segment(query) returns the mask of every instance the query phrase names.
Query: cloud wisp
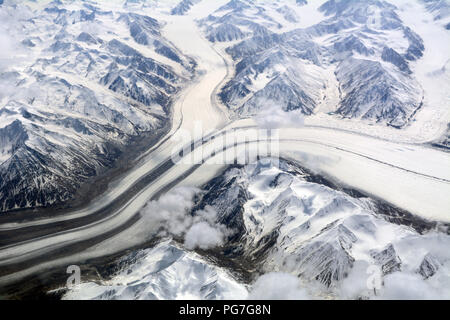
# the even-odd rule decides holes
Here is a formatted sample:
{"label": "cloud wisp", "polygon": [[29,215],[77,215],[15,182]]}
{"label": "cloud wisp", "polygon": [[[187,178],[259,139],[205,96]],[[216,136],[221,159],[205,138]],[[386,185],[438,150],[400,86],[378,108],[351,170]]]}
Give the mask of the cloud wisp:
{"label": "cloud wisp", "polygon": [[198,248],[205,250],[209,249],[222,245],[226,238],[233,232],[221,224],[217,223],[217,213],[213,207],[208,206],[201,210],[197,210],[191,215],[191,210],[194,204],[194,196],[201,190],[191,187],[180,187],[174,189],[156,200],[149,202],[146,207],[142,210],[141,215],[145,226],[150,226],[157,229],[160,236],[171,236],[183,239],[185,247],[190,250]]}
{"label": "cloud wisp", "polygon": [[272,272],[260,276],[253,285],[248,297],[249,300],[307,300],[311,299],[309,295],[305,289],[301,287],[300,280],[295,276],[288,273],[278,272]]}
{"label": "cloud wisp", "polygon": [[286,112],[279,107],[272,104],[262,109],[262,111],[257,114],[254,119],[259,127],[265,129],[295,128],[304,127],[304,116],[300,110],[295,110],[288,112]]}

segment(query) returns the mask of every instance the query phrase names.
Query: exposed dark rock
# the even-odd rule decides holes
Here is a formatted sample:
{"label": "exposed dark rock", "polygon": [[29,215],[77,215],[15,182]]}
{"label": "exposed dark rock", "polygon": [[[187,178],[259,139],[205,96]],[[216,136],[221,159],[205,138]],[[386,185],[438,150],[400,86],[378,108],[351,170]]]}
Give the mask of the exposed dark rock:
{"label": "exposed dark rock", "polygon": [[393,64],[399,68],[402,71],[406,73],[411,74],[412,73],[410,69],[409,68],[408,63],[404,60],[402,56],[394,50],[392,48],[384,47],[382,52],[382,56],[381,56],[384,61],[389,62]]}
{"label": "exposed dark rock", "polygon": [[187,13],[193,5],[197,3],[200,0],[182,0],[171,10],[171,14],[174,15],[183,15]]}
{"label": "exposed dark rock", "polygon": [[384,275],[399,271],[401,270],[401,261],[396,252],[393,245],[389,244],[386,248],[379,252],[373,251],[371,253],[372,257],[377,265],[379,265]]}
{"label": "exposed dark rock", "polygon": [[441,266],[441,264],[433,255],[429,254],[427,254],[424,258],[420,266],[418,271],[420,275],[421,275],[426,279],[430,278],[431,277],[438,271]]}

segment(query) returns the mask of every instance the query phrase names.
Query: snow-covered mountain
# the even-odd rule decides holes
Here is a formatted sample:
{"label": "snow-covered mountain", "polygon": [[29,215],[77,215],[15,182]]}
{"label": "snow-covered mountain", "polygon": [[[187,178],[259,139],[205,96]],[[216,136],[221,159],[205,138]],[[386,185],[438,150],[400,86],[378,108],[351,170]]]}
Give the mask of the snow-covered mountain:
{"label": "snow-covered mountain", "polygon": [[[298,109],[307,115],[323,112],[332,113],[340,117],[365,120],[369,123],[385,124],[398,128],[408,125],[422,107],[425,93],[414,71],[414,67],[422,57],[425,49],[423,39],[400,18],[398,6],[402,1],[352,1],[306,1],[295,2],[233,0],[200,22],[211,42],[225,42],[226,51],[235,63],[235,75],[223,88],[220,93],[221,100],[240,117],[254,115],[273,104],[286,111]],[[448,20],[448,1],[424,1],[423,12],[429,11],[438,19]]]}
{"label": "snow-covered mountain", "polygon": [[[447,190],[448,175],[442,173],[450,143],[449,115],[450,101],[450,46],[444,41],[450,31],[450,3],[442,0],[379,0],[202,0],[32,1],[0,0],[0,55],[0,214],[15,209],[46,207],[60,204],[76,205],[97,195],[110,180],[119,176],[98,199],[69,214],[53,217],[51,207],[44,220],[5,223],[0,230],[4,239],[27,239],[0,248],[0,262],[11,274],[32,272],[27,266],[29,261],[57,265],[62,259],[72,259],[90,267],[90,255],[108,260],[110,253],[127,252],[117,263],[117,269],[108,279],[92,279],[64,293],[65,299],[116,299],[343,298],[355,299],[400,298],[450,298],[450,233],[448,224],[425,220],[379,199],[379,173],[406,182],[394,184],[391,204],[407,192],[410,200],[421,192],[407,190],[409,181],[430,182],[430,188],[413,205],[419,206],[422,199],[436,199]],[[207,163],[175,165],[169,161],[171,147],[177,147],[171,138],[159,139],[172,129],[173,137],[195,128],[199,119],[207,128],[240,133],[245,127],[285,125],[282,131],[283,148],[312,146],[304,158],[295,149],[290,160],[260,159],[254,163],[218,168]],[[309,156],[317,153],[340,161],[326,170],[352,185],[354,189],[303,167],[317,168]],[[199,146],[216,147],[220,136],[212,134]],[[445,201],[425,208],[439,208],[439,217],[445,216]],[[151,241],[155,246],[137,251],[128,249]],[[75,257],[66,248],[87,248]],[[363,182],[375,188],[361,188],[365,173],[374,178]],[[187,194],[171,194],[179,183]],[[374,189],[373,196],[356,191]]]}
{"label": "snow-covered mountain", "polygon": [[[385,204],[353,191],[342,189],[328,181],[286,161],[261,160],[257,163],[240,168],[231,168],[207,185],[196,210],[206,205],[212,206],[218,213],[218,222],[233,228],[236,233],[223,250],[224,256],[255,268],[263,272],[282,271],[297,275],[314,287],[317,282],[325,287],[327,292],[333,292],[339,296],[340,287],[356,265],[365,264],[379,266],[385,275],[398,271],[409,273],[429,274],[426,269],[427,259],[431,256],[440,261],[439,265],[448,263],[449,256],[441,251],[449,240],[449,236],[436,231],[436,225],[416,218]],[[360,296],[370,294],[361,291]],[[430,243],[441,243],[433,247]],[[416,246],[413,254],[411,246]]]}
{"label": "snow-covered mountain", "polygon": [[[157,1],[119,1],[105,5],[94,2],[66,1],[53,1],[46,4],[8,0],[1,6],[1,22],[7,32],[1,39],[5,48],[0,56],[0,139],[4,142],[0,148],[0,210],[44,206],[70,199],[83,182],[111,167],[129,144],[144,135],[157,137],[168,129],[173,98],[193,75],[195,63],[164,37],[162,30],[164,23],[148,15],[155,8],[164,7],[169,15],[189,15],[192,8],[200,4],[198,0],[168,1],[163,4]],[[278,108],[285,111],[299,110],[306,115],[328,114],[335,119],[354,119],[358,125],[376,123],[402,128],[413,122],[420,111],[433,107],[444,108],[448,103],[429,90],[430,77],[450,78],[447,64],[419,76],[416,68],[426,50],[424,40],[403,17],[402,0],[338,1],[266,1],[230,0],[198,22],[207,39],[218,49],[224,49],[234,67],[234,73],[219,91],[220,98],[233,112],[235,118],[253,116]],[[448,2],[443,0],[419,0],[422,11],[433,16],[434,23],[444,30],[450,21]]]}
{"label": "snow-covered mountain", "polygon": [[445,149],[449,149],[450,147],[450,124],[448,124],[448,128],[446,134],[440,139],[434,143],[434,145]]}
{"label": "snow-covered mountain", "polygon": [[199,0],[182,0],[171,10],[171,14],[174,15],[183,15],[187,13],[191,8],[193,5],[199,2]]}
{"label": "snow-covered mountain", "polygon": [[247,295],[247,290],[245,286],[235,279],[226,271],[213,265],[200,256],[192,252],[188,252],[173,243],[168,241],[158,244],[155,248],[138,251],[122,258],[118,265],[119,271],[110,281],[99,283],[90,282],[81,284],[65,294],[62,299],[69,299],[116,300],[120,299],[133,300],[204,299],[212,300],[223,299],[245,299]]}
{"label": "snow-covered mountain", "polygon": [[128,145],[138,136],[156,137],[169,128],[172,98],[193,74],[193,63],[161,35],[161,23],[151,17],[121,9],[105,11],[98,5],[82,2],[62,3],[54,1],[45,6],[31,9],[25,4],[6,3],[1,7],[2,22],[10,35],[5,40],[10,47],[8,54],[18,56],[16,60],[1,62],[0,84],[2,88],[0,112],[0,210],[45,206],[70,199],[82,183],[112,166]]}
{"label": "snow-covered mountain", "polygon": [[[226,225],[230,232],[226,241],[214,248],[199,250],[195,253],[168,241],[150,249],[125,256],[118,263],[119,271],[109,280],[85,283],[67,292],[64,298],[99,299],[135,298],[168,299],[192,297],[205,299],[246,298],[260,281],[260,274],[284,273],[297,276],[310,299],[328,299],[426,298],[448,298],[450,258],[447,248],[450,244],[449,226],[428,222],[353,190],[343,188],[286,160],[263,159],[245,166],[232,166],[219,176],[210,181],[196,197],[190,215],[204,214],[205,210],[216,213],[214,225]],[[259,293],[260,298],[269,297],[269,292]],[[374,275],[377,282],[370,282]]]}
{"label": "snow-covered mountain", "polygon": [[447,30],[450,29],[450,4],[448,1],[444,0],[421,0],[422,3],[426,5],[427,10],[433,14],[435,20],[443,21],[442,22],[442,24]]}

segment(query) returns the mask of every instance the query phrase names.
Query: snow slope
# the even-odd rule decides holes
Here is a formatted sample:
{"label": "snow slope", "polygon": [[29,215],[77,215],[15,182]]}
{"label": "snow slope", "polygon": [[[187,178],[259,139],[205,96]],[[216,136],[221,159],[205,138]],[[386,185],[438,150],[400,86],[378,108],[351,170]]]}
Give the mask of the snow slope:
{"label": "snow slope", "polygon": [[66,300],[139,300],[199,300],[244,299],[248,296],[246,287],[238,282],[226,271],[208,263],[200,256],[194,253],[185,251],[181,248],[169,242],[164,242],[159,244],[154,248],[136,252],[121,259],[121,270],[110,280],[99,283],[83,283],[70,290],[62,298]]}
{"label": "snow slope", "polygon": [[[341,188],[307,171],[291,162],[264,159],[248,165],[232,167],[205,184],[192,211],[194,216],[199,209],[209,207],[217,212],[216,224],[224,224],[233,230],[225,243],[201,254],[212,254],[215,258],[210,261],[169,242],[164,242],[151,249],[136,252],[123,257],[118,264],[119,271],[109,280],[83,283],[65,293],[64,299],[244,299],[261,284],[257,274],[268,274],[282,282],[282,275],[274,276],[271,272],[282,272],[299,277],[304,296],[310,299],[394,299],[409,298],[432,299],[447,299],[450,293],[447,286],[450,280],[448,271],[450,258],[447,248],[450,237],[420,220],[412,220],[395,209],[384,206],[378,201]],[[252,286],[246,288],[216,264],[233,266],[237,264],[253,275]],[[271,294],[260,292],[261,297],[276,297],[294,298],[276,290],[277,286],[269,282],[267,290],[273,290]],[[373,272],[378,272],[380,284],[374,283],[375,291],[369,284]],[[239,274],[242,269],[232,269],[233,273]]]}
{"label": "snow slope", "polygon": [[[270,159],[265,159],[242,167],[230,168],[222,175],[209,182],[194,211],[208,204],[218,212],[217,223],[224,223],[232,227],[235,232],[221,249],[224,259],[242,261],[250,270],[254,268],[260,272],[284,271],[298,276],[314,297],[330,296],[336,298],[372,298],[389,296],[390,274],[417,275],[417,283],[423,283],[429,292],[436,298],[447,299],[449,294],[446,285],[449,280],[448,265],[450,257],[446,249],[450,240],[448,234],[442,233],[418,220],[394,219],[396,209],[381,206],[378,201],[338,187],[316,176],[292,163]],[[375,292],[366,284],[370,273],[366,272],[370,266],[379,267],[386,288],[379,287]],[[408,292],[407,283],[403,293]],[[352,280],[353,272],[358,275]],[[414,292],[419,298],[421,293]]]}
{"label": "snow slope", "polygon": [[[300,127],[280,130],[282,155],[294,159],[305,167],[335,179],[340,183],[386,201],[426,219],[448,222],[448,169],[449,157],[447,153],[415,143],[404,143],[409,137],[397,142],[399,135],[394,135],[386,128],[375,127],[373,136],[362,134],[369,126],[352,123],[354,132],[323,127],[332,125],[326,119],[317,126],[301,126],[302,121],[292,121]],[[80,253],[53,256],[53,251],[61,252],[66,246],[78,244],[82,241],[95,238],[124,225],[140,211],[150,199],[162,191],[167,192],[166,187],[177,185],[199,186],[213,178],[226,165],[214,161],[221,156],[220,152],[207,163],[203,163],[198,167],[191,163],[177,165],[161,173],[155,180],[136,192],[130,200],[120,208],[116,208],[104,219],[70,230],[70,220],[75,216],[87,216],[106,206],[119,196],[130,191],[139,179],[169,159],[178,141],[164,139],[141,157],[135,168],[111,184],[109,190],[86,207],[76,212],[67,212],[67,216],[27,222],[23,224],[1,226],[5,232],[20,232],[23,227],[37,225],[45,228],[46,224],[57,221],[65,221],[69,230],[5,247],[0,249],[0,264],[21,263],[42,257],[49,258],[28,268],[23,268],[1,279],[2,285],[42,270],[116,252],[142,242],[142,238],[138,237],[139,223],[124,230]],[[204,18],[219,6],[227,4],[204,1],[189,9],[193,16],[167,16],[167,13],[154,11],[158,21],[163,17],[169,22],[161,31],[165,38],[182,52],[195,58],[200,68],[208,66],[199,81],[180,93],[174,106],[174,118],[179,126],[174,126],[168,137],[177,132],[179,128],[192,131],[195,127],[195,120],[201,120],[207,129],[219,128],[228,122],[228,128],[237,127],[236,136],[240,139],[245,136],[244,127],[258,125],[252,120],[238,120],[229,122],[214,98],[215,90],[225,78],[232,77],[232,73],[226,73],[226,60],[221,57],[221,46],[216,46],[217,51],[208,47],[208,40],[199,33],[192,17]],[[208,142],[209,150],[223,150],[218,138]],[[193,152],[201,159],[207,159],[211,156],[199,149]],[[186,23],[186,27],[181,34],[177,22]],[[407,263],[409,272],[418,262]],[[414,232],[409,229],[400,228],[404,233]],[[380,135],[386,135],[389,140],[379,139]],[[250,143],[250,148],[257,148],[257,143]],[[186,174],[190,175],[183,181],[178,180]],[[192,43],[186,40],[187,36],[192,37]],[[387,254],[393,251],[385,247]],[[152,8],[143,7],[144,12]],[[157,231],[149,230],[149,235]],[[377,248],[379,252],[383,252],[382,248]],[[268,228],[274,224],[267,223]],[[383,254],[375,256],[382,258]],[[404,247],[408,247],[406,240]]]}
{"label": "snow slope", "polygon": [[[288,112],[294,109],[301,110],[306,116],[306,124],[322,125],[365,133],[395,141],[420,142],[434,141],[445,134],[449,120],[448,69],[446,65],[450,58],[449,41],[439,41],[450,37],[449,32],[442,26],[447,19],[445,1],[394,1],[389,2],[371,1],[342,1],[335,5],[333,1],[312,1],[305,5],[298,5],[291,1],[281,3],[260,1],[254,2],[236,1],[225,10],[215,12],[200,22],[204,32],[215,43],[215,39],[220,38],[228,53],[234,60],[235,74],[221,90],[220,96],[224,103],[239,117],[248,117],[276,107]],[[298,22],[289,22],[280,15],[281,5],[298,15]],[[387,124],[394,127],[383,127],[376,124]]]}
{"label": "snow slope", "polygon": [[[83,183],[110,168],[134,138],[145,134],[157,136],[170,122],[172,99],[193,74],[192,63],[161,35],[162,25],[154,19],[117,8],[113,11],[105,11],[95,4],[76,2],[59,5],[55,2],[38,6],[32,10],[27,6],[28,2],[16,4],[7,2],[0,9],[1,23],[7,32],[5,41],[9,48],[5,54],[8,64],[1,58],[0,75],[0,86],[2,90],[0,102],[0,124],[2,144],[0,160],[0,211],[60,204],[72,198]],[[12,140],[7,137],[11,131],[25,139]]]}

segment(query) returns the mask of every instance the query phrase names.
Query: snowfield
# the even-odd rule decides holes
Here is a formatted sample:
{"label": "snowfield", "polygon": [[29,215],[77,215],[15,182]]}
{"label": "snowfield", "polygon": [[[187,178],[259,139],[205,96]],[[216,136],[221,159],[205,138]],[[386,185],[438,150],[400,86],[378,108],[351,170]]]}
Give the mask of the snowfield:
{"label": "snowfield", "polygon": [[[196,64],[200,76],[177,94],[173,107],[173,125],[169,132],[137,159],[137,165],[110,183],[107,190],[83,208],[50,218],[35,218],[19,223],[1,223],[0,229],[6,244],[0,244],[0,287],[4,287],[37,273],[116,253],[141,244],[158,234],[160,226],[147,224],[141,214],[150,201],[156,201],[175,187],[200,188],[222,173],[230,165],[222,161],[224,154],[234,159],[245,149],[263,157],[267,156],[268,140],[258,138],[260,130],[275,129],[279,140],[279,155],[341,186],[362,192],[367,197],[384,201],[396,208],[402,209],[427,222],[437,223],[438,227],[450,222],[450,152],[427,145],[443,134],[449,121],[449,83],[450,33],[433,22],[429,14],[417,22],[413,17],[424,10],[422,4],[408,6],[402,2],[396,11],[405,22],[420,33],[427,49],[436,46],[442,50],[425,50],[423,57],[410,65],[425,93],[426,108],[420,109],[411,125],[401,130],[367,123],[362,120],[340,119],[325,113],[332,109],[321,106],[321,112],[306,118],[295,111],[279,114],[274,121],[272,112],[262,115],[263,119],[237,119],[217,97],[220,90],[234,74],[232,61],[222,45],[210,42],[197,23],[229,1],[203,1],[194,5],[187,15],[169,15],[172,3],[162,7],[150,5],[126,8],[150,15],[162,22],[161,36]],[[86,283],[63,296],[68,299],[116,299],[247,298],[250,290],[244,282],[197,254],[166,242],[138,253],[137,263],[128,266],[104,284]],[[348,219],[348,226],[360,241],[353,247],[352,258],[367,263],[392,253],[389,244],[393,243],[406,268],[405,274],[386,273],[387,298],[398,298],[396,291],[403,277],[423,282],[415,271],[423,263],[429,248],[435,246],[435,256],[441,253],[449,238],[437,229],[424,236],[407,227],[385,222],[357,200],[357,208],[377,221],[375,233],[358,230],[367,226],[351,220],[355,211],[338,211],[339,217],[329,216],[320,221],[311,233],[317,232],[335,220]],[[246,203],[244,218],[247,232],[256,237],[247,241],[256,243],[269,231],[280,227],[286,237],[279,252],[272,255],[265,271],[284,271],[299,275],[300,270],[284,270],[277,262],[280,256],[304,248],[306,233],[295,232],[309,217],[294,215],[289,223],[279,225],[277,211],[270,211],[270,216],[261,216],[261,209],[281,199],[284,189],[271,193],[269,181],[282,172],[274,166],[248,186],[255,198]],[[307,185],[297,181],[290,190],[306,201],[324,201],[311,205],[310,209],[327,207],[327,199],[337,194],[319,184]],[[295,11],[305,29],[323,18],[312,3]],[[200,138],[205,135],[213,138],[196,145],[192,152],[181,157],[180,163],[171,163],[173,155],[192,143],[181,138]],[[430,277],[424,298],[448,296],[437,278]],[[335,291],[333,297],[356,298],[362,295],[350,283],[339,283],[343,292]],[[439,276],[443,283],[448,283],[448,254],[439,255]],[[360,266],[353,269],[350,275],[359,279],[365,270]],[[232,132],[233,143],[223,143],[222,134]],[[84,79],[83,84],[102,92],[106,90]],[[411,253],[416,245],[421,247],[420,260]],[[46,233],[55,223],[64,224],[62,229]],[[0,163],[11,150],[0,148]],[[328,69],[328,83],[335,83],[333,70]],[[9,234],[23,238],[17,242],[7,242]],[[201,279],[197,282],[183,281],[183,275]],[[309,292],[306,297],[322,297],[323,292]],[[267,84],[259,78],[253,85],[262,87]],[[435,34],[440,34],[439,44],[435,43]],[[111,1],[110,6],[120,8],[119,4]],[[159,264],[168,262],[167,267],[159,268]],[[332,101],[337,93],[329,92]],[[123,196],[128,196],[125,201],[118,201]],[[255,221],[261,221],[258,225],[250,226]]]}
{"label": "snowfield", "polygon": [[[138,252],[129,257],[124,257],[122,261],[125,265],[121,274],[116,276],[113,280],[103,284],[84,283],[65,294],[63,299],[68,300],[150,300],[198,300],[203,299],[222,300],[244,299],[248,296],[246,287],[238,282],[225,271],[207,263],[197,254],[185,251],[169,242],[163,242],[155,248]],[[137,263],[131,265],[129,261],[136,261]]]}
{"label": "snowfield", "polygon": [[[119,270],[112,275],[110,280],[83,283],[64,294],[64,299],[241,299],[250,298],[267,299],[272,298],[295,299],[376,299],[380,298],[397,299],[401,298],[446,299],[450,293],[446,285],[450,280],[448,273],[450,257],[447,249],[450,239],[448,235],[433,230],[417,221],[408,226],[389,221],[389,215],[380,211],[377,201],[366,197],[352,196],[347,192],[315,182],[315,178],[292,162],[266,158],[245,166],[230,168],[206,185],[199,204],[192,200],[195,190],[177,187],[158,200],[149,203],[143,214],[143,223],[132,231],[135,235],[145,230],[150,233],[150,226],[157,224],[157,216],[162,214],[170,220],[161,224],[165,237],[174,237],[186,247],[190,241],[189,217],[199,218],[207,212],[214,213],[210,222],[214,226],[219,226],[226,220],[231,227],[228,242],[213,245],[204,238],[202,242],[211,245],[201,253],[207,257],[214,251],[215,261],[243,261],[247,270],[257,270],[247,282],[239,271],[234,268],[234,275],[229,275],[207,258],[203,259],[181,247],[166,240],[152,249],[135,252],[122,258],[118,264]],[[373,274],[378,275],[380,283],[373,283],[373,288],[367,285]],[[206,227],[195,231],[199,239],[201,234],[211,236]],[[300,275],[300,281],[291,275]],[[257,278],[258,272],[266,275]],[[220,246],[218,258],[216,246]]]}

